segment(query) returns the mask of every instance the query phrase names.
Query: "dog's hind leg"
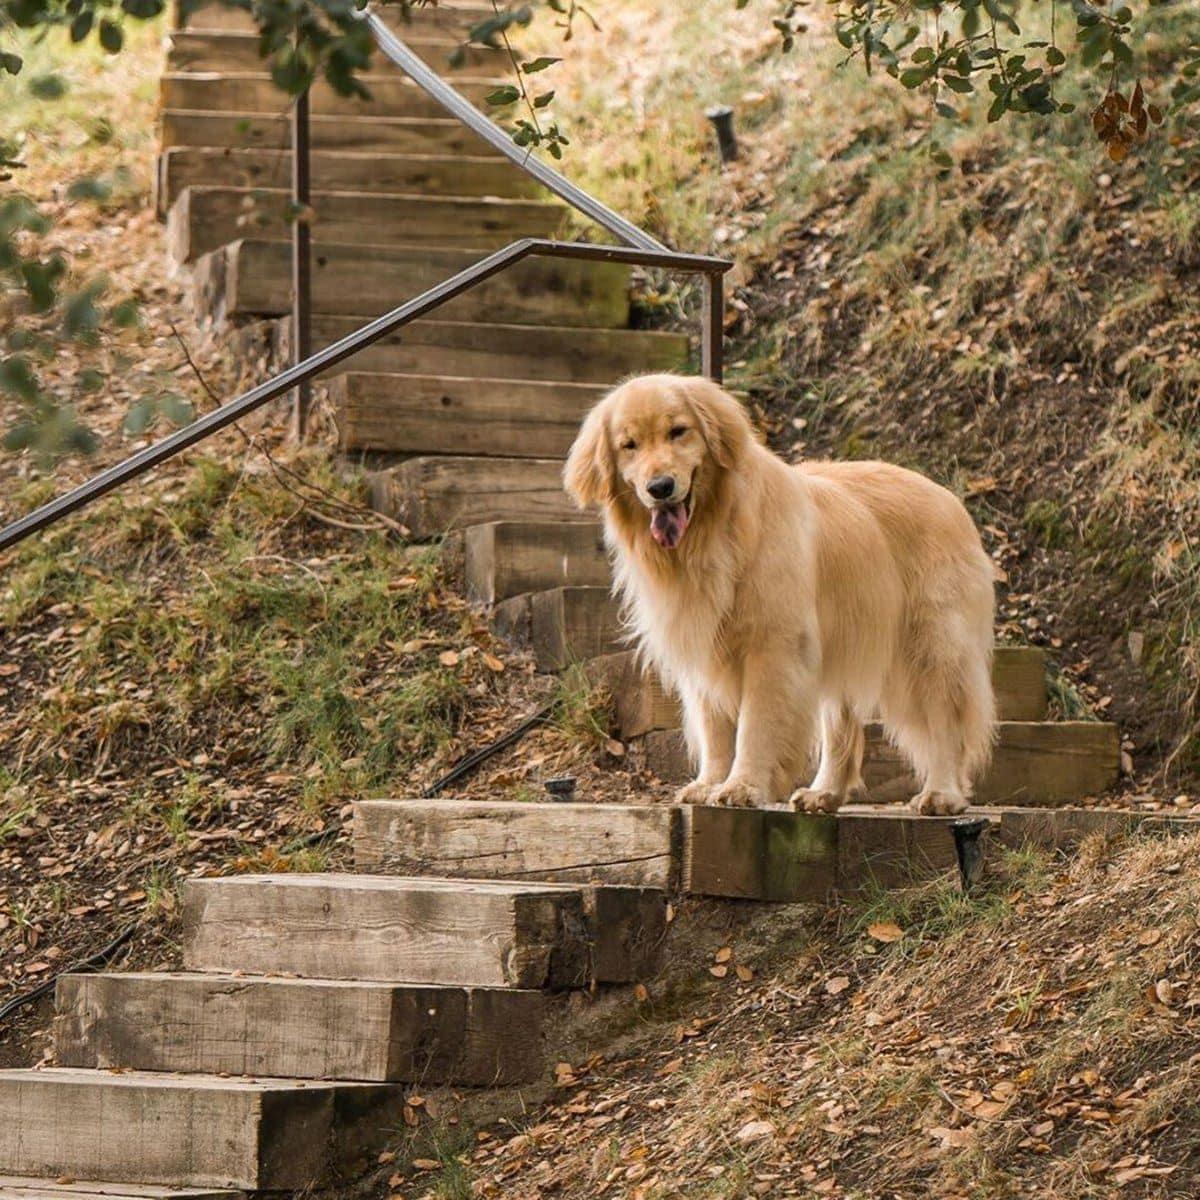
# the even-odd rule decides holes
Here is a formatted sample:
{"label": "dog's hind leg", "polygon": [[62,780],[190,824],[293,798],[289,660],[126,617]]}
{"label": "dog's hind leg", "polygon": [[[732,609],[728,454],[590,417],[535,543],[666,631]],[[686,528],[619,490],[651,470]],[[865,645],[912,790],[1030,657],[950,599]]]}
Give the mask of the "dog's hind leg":
{"label": "dog's hind leg", "polygon": [[866,791],[861,774],[864,746],[863,726],[849,705],[837,702],[826,702],[821,708],[821,736],[820,759],[816,774],[808,787],[799,789],[792,794],[790,802],[797,810],[813,812],[835,812],[847,800],[865,798]]}
{"label": "dog's hind leg", "polygon": [[994,704],[990,674],[990,649],[963,647],[959,653],[925,661],[923,670],[908,681],[906,702],[883,713],[896,744],[909,756],[921,787],[910,806],[921,814],[952,815],[966,810],[973,777],[988,759],[993,734]]}
{"label": "dog's hind leg", "polygon": [[698,766],[697,778],[677,792],[675,798],[677,803],[700,804],[709,802],[713,790],[724,781],[729,773],[734,758],[736,731],[734,720],[717,709],[706,696],[684,695],[685,731],[690,754]]}

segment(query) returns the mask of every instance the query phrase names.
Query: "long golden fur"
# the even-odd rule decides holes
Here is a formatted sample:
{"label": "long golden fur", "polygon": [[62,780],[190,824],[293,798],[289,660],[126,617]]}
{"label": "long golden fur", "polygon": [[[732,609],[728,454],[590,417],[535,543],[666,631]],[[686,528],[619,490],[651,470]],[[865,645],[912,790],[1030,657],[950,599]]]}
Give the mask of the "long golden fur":
{"label": "long golden fur", "polygon": [[[973,778],[989,758],[995,715],[990,672],[993,637],[993,569],[967,511],[951,493],[916,473],[880,462],[810,462],[791,467],[761,445],[740,403],[707,379],[653,374],[626,382],[597,404],[586,418],[565,464],[565,487],[581,507],[600,506],[627,621],[644,657],[683,699],[688,745],[698,766],[697,778],[679,793],[686,802],[763,806],[791,797],[797,807],[827,812],[862,792],[863,722],[877,719],[911,761],[921,785],[912,806],[922,813],[954,813],[965,809]],[[809,785],[793,793],[819,745],[819,763]]]}

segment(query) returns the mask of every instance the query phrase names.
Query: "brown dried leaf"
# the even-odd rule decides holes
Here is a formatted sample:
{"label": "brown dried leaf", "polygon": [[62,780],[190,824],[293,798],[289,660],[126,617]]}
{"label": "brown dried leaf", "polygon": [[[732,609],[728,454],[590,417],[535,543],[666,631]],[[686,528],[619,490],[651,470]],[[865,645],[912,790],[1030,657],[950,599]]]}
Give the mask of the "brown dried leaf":
{"label": "brown dried leaf", "polygon": [[731,947],[726,946],[719,949],[714,956],[714,961],[719,964],[729,962],[732,957],[733,952]]}
{"label": "brown dried leaf", "polygon": [[850,981],[848,977],[844,976],[837,976],[826,980],[824,987],[826,992],[830,995],[836,996],[846,990],[850,985]]}
{"label": "brown dried leaf", "polygon": [[899,926],[892,922],[879,922],[869,925],[867,932],[870,937],[882,943],[892,943],[900,940],[903,936],[903,932]]}

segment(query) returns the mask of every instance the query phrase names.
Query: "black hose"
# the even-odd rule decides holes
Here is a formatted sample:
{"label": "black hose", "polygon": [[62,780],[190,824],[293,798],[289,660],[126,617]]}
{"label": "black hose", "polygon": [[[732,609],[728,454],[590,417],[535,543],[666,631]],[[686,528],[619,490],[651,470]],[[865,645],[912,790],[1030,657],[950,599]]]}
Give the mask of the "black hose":
{"label": "black hose", "polygon": [[138,927],[137,921],[126,928],[104,948],[95,954],[68,967],[44,981],[35,988],[14,998],[0,1008],[0,1021],[22,1008],[35,1002],[53,990],[59,978],[67,974],[87,971],[107,964],[132,937]]}
{"label": "black hose", "polygon": [[462,778],[488,759],[516,742],[536,727],[547,722],[554,710],[554,705],[550,704],[537,711],[518,726],[487,745],[465,756],[446,773],[427,787],[421,794],[421,798],[433,798],[446,787]]}

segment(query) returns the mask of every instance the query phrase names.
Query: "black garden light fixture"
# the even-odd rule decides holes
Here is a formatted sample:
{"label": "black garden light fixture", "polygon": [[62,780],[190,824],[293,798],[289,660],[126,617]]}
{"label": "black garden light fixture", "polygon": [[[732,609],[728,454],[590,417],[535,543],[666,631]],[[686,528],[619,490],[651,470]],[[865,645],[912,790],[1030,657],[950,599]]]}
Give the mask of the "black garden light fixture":
{"label": "black garden light fixture", "polygon": [[985,817],[968,817],[957,819],[951,823],[950,830],[954,839],[963,892],[967,893],[978,877],[982,867],[986,846],[985,835],[990,826],[990,821]]}
{"label": "black garden light fixture", "polygon": [[543,785],[545,790],[552,800],[559,802],[569,802],[574,800],[575,796],[577,780],[572,776],[561,776],[545,780]]}
{"label": "black garden light fixture", "polygon": [[724,105],[711,108],[706,111],[705,116],[712,124],[715,130],[722,164],[730,163],[738,157],[738,145],[733,126],[733,109],[729,106]]}

